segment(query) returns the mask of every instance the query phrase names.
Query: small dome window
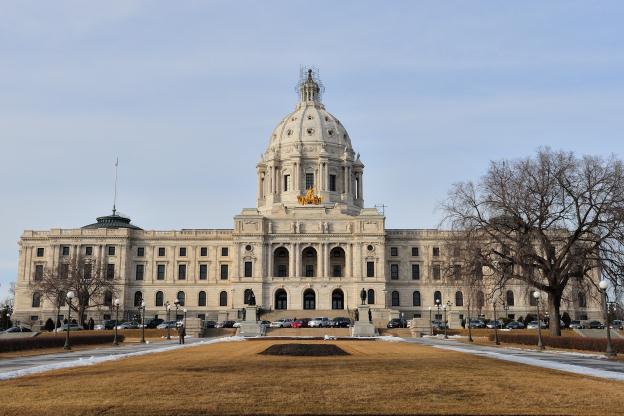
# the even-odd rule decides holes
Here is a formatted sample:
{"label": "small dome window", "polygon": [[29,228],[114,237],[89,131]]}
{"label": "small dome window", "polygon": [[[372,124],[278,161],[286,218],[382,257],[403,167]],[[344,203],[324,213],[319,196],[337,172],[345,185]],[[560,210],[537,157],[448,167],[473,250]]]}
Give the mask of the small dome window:
{"label": "small dome window", "polygon": [[334,132],[334,131],[330,129],[329,131],[328,129],[328,134],[329,136],[333,136]]}
{"label": "small dome window", "polygon": [[313,116],[312,115],[308,115],[307,118],[308,120],[312,120],[313,118]]}
{"label": "small dome window", "polygon": [[287,132],[287,136],[291,136],[293,133],[293,132],[290,128]]}
{"label": "small dome window", "polygon": [[314,129],[313,128],[309,128],[306,130],[308,135],[312,135],[314,133]]}
{"label": "small dome window", "polygon": [[297,118],[298,117],[293,117],[292,116],[291,121],[295,121]]}
{"label": "small dome window", "polygon": [[329,121],[329,117],[325,116],[325,120],[326,122]]}

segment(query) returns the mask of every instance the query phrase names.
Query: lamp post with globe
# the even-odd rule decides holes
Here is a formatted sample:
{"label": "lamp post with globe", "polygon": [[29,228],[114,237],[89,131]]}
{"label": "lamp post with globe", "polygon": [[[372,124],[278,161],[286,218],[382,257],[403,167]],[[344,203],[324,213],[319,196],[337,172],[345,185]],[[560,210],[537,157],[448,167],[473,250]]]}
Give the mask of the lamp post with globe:
{"label": "lamp post with globe", "polygon": [[[439,316],[441,320],[440,308],[441,306],[441,300],[438,298],[436,298],[435,301],[437,309],[436,320],[437,320]],[[438,330],[439,332],[439,328],[438,326]]]}
{"label": "lamp post with globe", "polygon": [[115,307],[116,311],[116,316],[114,330],[114,340],[113,344],[117,346],[118,344],[119,346],[118,337],[118,327],[119,321],[118,317],[119,315],[120,299],[116,298],[114,302]]}
{"label": "lamp post with globe", "polygon": [[537,316],[538,342],[537,346],[540,351],[544,350],[544,346],[542,341],[541,330],[541,321],[539,307],[540,293],[539,291],[535,291],[534,293],[533,291],[533,296],[536,300]]}
{"label": "lamp post with globe", "polygon": [[145,301],[141,301],[141,336],[140,343],[145,343],[145,335],[144,337],[145,329],[145,305],[146,307]]}
{"label": "lamp post with globe", "polygon": [[428,307],[429,313],[429,320],[430,332],[430,336],[434,335],[433,334],[432,316],[432,307],[430,306]]}
{"label": "lamp post with globe", "polygon": [[602,295],[602,299],[604,307],[605,323],[607,334],[607,339],[606,356],[610,358],[616,357],[616,353],[613,349],[610,330],[610,323],[607,298],[607,290],[609,285],[606,280],[601,280],[599,283],[599,287]]}
{"label": "lamp post with globe", "polygon": [[444,313],[444,339],[448,339],[447,330],[448,325],[447,314],[447,306],[446,303],[443,307]]}
{"label": "lamp post with globe", "polygon": [[68,306],[68,311],[67,330],[65,343],[64,348],[66,350],[71,350],[70,339],[71,317],[71,304],[72,300],[75,296],[75,293],[73,291],[69,291],[66,295]]}
{"label": "lamp post with globe", "polygon": [[170,317],[171,305],[168,300],[166,304],[167,323],[166,321],[167,327],[167,340],[169,340],[171,339],[170,334]]}

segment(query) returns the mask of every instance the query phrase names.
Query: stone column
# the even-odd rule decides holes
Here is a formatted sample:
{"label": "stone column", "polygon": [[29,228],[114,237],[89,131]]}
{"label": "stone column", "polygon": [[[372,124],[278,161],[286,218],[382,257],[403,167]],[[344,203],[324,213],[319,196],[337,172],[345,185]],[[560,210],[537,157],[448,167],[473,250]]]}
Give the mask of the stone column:
{"label": "stone column", "polygon": [[268,260],[267,269],[268,277],[271,278],[273,277],[273,260],[272,244],[268,242],[267,247]]}
{"label": "stone column", "polygon": [[346,250],[345,251],[345,277],[350,278],[352,278],[352,258],[353,244],[349,243]]}
{"label": "stone column", "polygon": [[295,260],[295,267],[293,276],[297,278],[300,277],[300,266],[301,262],[300,249],[300,243],[296,242],[294,245],[293,255]]}
{"label": "stone column", "polygon": [[329,245],[327,242],[325,245],[324,265],[325,271],[325,276],[328,277],[331,275],[330,268],[330,261],[329,263],[330,255]]}
{"label": "stone column", "polygon": [[293,277],[295,276],[295,272],[294,270],[296,266],[295,263],[296,256],[295,255],[295,243],[291,243],[289,246],[289,260],[288,277]]}

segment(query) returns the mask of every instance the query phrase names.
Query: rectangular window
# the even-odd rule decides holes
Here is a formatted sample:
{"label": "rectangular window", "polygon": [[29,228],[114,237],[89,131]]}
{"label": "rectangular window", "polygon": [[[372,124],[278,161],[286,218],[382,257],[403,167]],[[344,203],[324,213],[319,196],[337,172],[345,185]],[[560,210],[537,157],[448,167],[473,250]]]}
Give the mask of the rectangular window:
{"label": "rectangular window", "polygon": [[454,265],[453,268],[453,275],[455,279],[461,279],[461,265]]}
{"label": "rectangular window", "polygon": [[334,265],[333,270],[333,277],[342,277],[342,269],[341,265]]}
{"label": "rectangular window", "polygon": [[85,279],[91,279],[92,269],[92,265],[89,263],[88,263],[84,265],[83,273]]}
{"label": "rectangular window", "polygon": [[422,317],[421,314],[422,313],[414,313],[413,316],[414,319],[420,319]]}
{"label": "rectangular window", "polygon": [[31,321],[35,321],[39,320],[39,316],[37,315],[31,315],[30,318]]}
{"label": "rectangular window", "polygon": [[137,264],[136,267],[136,280],[144,280],[144,265],[142,264]]}
{"label": "rectangular window", "polygon": [[65,263],[62,263],[60,266],[60,277],[64,279],[68,277],[69,273],[69,264]]}
{"label": "rectangular window", "polygon": [[419,248],[417,247],[412,247],[411,252],[412,250],[412,256],[416,257],[419,256]]}
{"label": "rectangular window", "polygon": [[433,247],[433,256],[438,257],[440,256],[440,248],[438,247]]}
{"label": "rectangular window", "polygon": [[158,256],[160,257],[164,257],[166,254],[166,249],[163,247],[159,247],[158,250]]}
{"label": "rectangular window", "polygon": [[222,264],[220,267],[220,275],[222,280],[227,280],[229,276],[229,269],[227,264]]}
{"label": "rectangular window", "polygon": [[367,262],[367,277],[374,277],[375,275],[375,263],[373,262]]}
{"label": "rectangular window", "polygon": [[92,246],[89,246],[85,247],[85,255],[87,256],[91,256],[93,253],[93,248]]}
{"label": "rectangular window", "polygon": [[223,247],[221,250],[221,256],[223,257],[227,257],[229,253],[229,249],[227,247]]}
{"label": "rectangular window", "polygon": [[336,179],[336,175],[329,175],[329,191],[334,192],[336,192],[336,184],[337,180]]}
{"label": "rectangular window", "polygon": [[420,265],[418,264],[412,264],[412,280],[420,280]]}
{"label": "rectangular window", "polygon": [[145,251],[144,247],[138,247],[137,250],[137,257],[144,257],[145,253]]}
{"label": "rectangular window", "polygon": [[200,256],[205,257],[208,255],[208,251],[207,247],[201,247],[200,252]]}
{"label": "rectangular window", "polygon": [[116,251],[115,248],[116,250],[115,246],[109,246],[108,249],[108,255],[110,256],[114,256]]}
{"label": "rectangular window", "polygon": [[110,280],[114,279],[115,273],[115,264],[107,264],[106,278]]}
{"label": "rectangular window", "polygon": [[35,268],[35,272],[34,279],[35,281],[39,281],[43,279],[44,270],[44,266],[42,265],[36,265]]}
{"label": "rectangular window", "polygon": [[314,174],[312,173],[306,173],[305,179],[306,181],[306,189],[310,189],[310,188],[314,187]]}
{"label": "rectangular window", "polygon": [[399,265],[397,264],[391,264],[390,267],[391,275],[391,279],[394,280],[398,280],[399,278]]}
{"label": "rectangular window", "polygon": [[250,261],[246,261],[244,264],[244,277],[252,277],[252,262]]}
{"label": "rectangular window", "polygon": [[157,280],[164,280],[165,278],[166,270],[166,266],[163,264],[158,264],[157,267]]}
{"label": "rectangular window", "polygon": [[441,277],[441,266],[438,264],[434,264],[432,267],[432,271],[433,279],[435,280],[439,280]]}
{"label": "rectangular window", "polygon": [[202,280],[207,280],[208,271],[207,266],[206,264],[200,264],[199,269],[199,279]]}
{"label": "rectangular window", "polygon": [[287,277],[287,266],[282,264],[280,265],[278,265],[278,269],[277,272],[278,272],[277,276],[280,277]]}
{"label": "rectangular window", "polygon": [[179,250],[179,256],[182,257],[186,257],[187,253],[187,249],[184,247],[180,247]]}
{"label": "rectangular window", "polygon": [[186,280],[186,265],[184,264],[179,264],[178,269],[178,279],[181,280]]}
{"label": "rectangular window", "polygon": [[290,175],[284,175],[284,181],[283,185],[284,189],[285,192],[290,190]]}
{"label": "rectangular window", "polygon": [[64,256],[69,256],[70,252],[70,247],[68,246],[62,246],[62,250],[61,248],[62,254]]}
{"label": "rectangular window", "polygon": [[44,248],[37,248],[36,252],[36,256],[39,257],[43,257],[44,255]]}
{"label": "rectangular window", "polygon": [[305,272],[306,277],[314,277],[314,265],[306,265]]}
{"label": "rectangular window", "polygon": [[398,256],[398,248],[396,247],[391,247],[390,252],[391,250],[391,256],[395,257]]}

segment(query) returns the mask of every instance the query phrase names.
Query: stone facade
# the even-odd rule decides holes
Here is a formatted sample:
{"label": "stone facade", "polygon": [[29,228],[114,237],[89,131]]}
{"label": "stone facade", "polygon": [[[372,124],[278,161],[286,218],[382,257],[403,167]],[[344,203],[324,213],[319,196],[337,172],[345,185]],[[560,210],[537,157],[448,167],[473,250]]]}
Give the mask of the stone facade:
{"label": "stone facade", "polygon": [[[385,217],[378,210],[364,207],[363,164],[341,122],[325,110],[318,81],[310,71],[299,83],[300,98],[294,110],[280,122],[271,135],[269,144],[257,166],[257,208],[243,210],[234,219],[234,228],[226,230],[189,229],[173,231],[147,231],[130,224],[130,220],[115,214],[99,218],[97,223],[79,229],[52,229],[48,231],[25,231],[21,238],[14,318],[24,323],[40,324],[57,313],[46,299],[34,308],[32,283],[37,274],[37,267],[52,267],[78,254],[97,260],[113,269],[124,319],[132,318],[142,298],[146,303],[146,315],[166,318],[165,304],[183,296],[189,317],[204,319],[238,318],[252,290],[258,306],[266,310],[285,310],[293,316],[306,310],[331,311],[344,315],[351,314],[357,306],[362,288],[369,294],[368,303],[379,325],[392,316],[428,320],[429,310],[434,304],[434,293],[439,290],[443,305],[450,301],[451,325],[456,324],[467,314],[457,292],[465,292],[461,281],[450,281],[438,275],[437,266],[448,263],[449,257],[444,251],[449,232],[434,230],[394,230],[385,228]],[[529,301],[530,289],[519,282],[506,288],[504,298],[509,300],[507,290],[514,294],[506,313],[516,318],[536,311]],[[586,308],[573,301],[561,308],[576,319],[600,318],[599,303],[588,296]],[[109,307],[89,309],[88,315],[97,321],[114,316]],[[480,313],[492,317],[492,305],[486,302]],[[570,299],[579,299],[572,285]]]}

